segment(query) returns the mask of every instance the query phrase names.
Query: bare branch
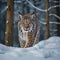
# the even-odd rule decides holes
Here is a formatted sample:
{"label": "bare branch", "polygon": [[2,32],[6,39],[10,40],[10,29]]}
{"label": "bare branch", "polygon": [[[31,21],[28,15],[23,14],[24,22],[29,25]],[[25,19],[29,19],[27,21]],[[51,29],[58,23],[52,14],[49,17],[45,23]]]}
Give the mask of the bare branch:
{"label": "bare branch", "polygon": [[48,11],[52,9],[53,8],[60,7],[60,5],[54,5],[56,6],[52,6],[48,8]]}
{"label": "bare branch", "polygon": [[[47,12],[47,9],[44,10],[44,9],[37,8],[37,7],[33,5],[30,1],[26,0],[32,7],[42,12]],[[60,5],[54,5],[56,6],[52,6],[48,8],[48,12],[49,11],[53,8],[60,7]]]}
{"label": "bare branch", "polygon": [[48,10],[45,10],[38,8],[32,4],[32,3],[27,0],[26,0],[32,7],[42,12],[46,12]]}
{"label": "bare branch", "polygon": [[52,1],[55,3],[59,3],[60,1]]}
{"label": "bare branch", "polygon": [[53,16],[59,19],[60,19],[60,16],[59,16],[55,14],[49,14],[49,16]]}
{"label": "bare branch", "polygon": [[1,12],[1,14],[5,12],[7,10],[8,6],[6,6]]}
{"label": "bare branch", "polygon": [[[32,3],[27,0],[26,0],[32,7],[42,12],[47,12],[47,9],[43,10],[45,9],[38,8],[32,4]],[[52,6],[48,8],[48,11],[52,9],[53,8],[60,7],[60,5],[55,5],[57,6]],[[7,6],[0,12],[3,13],[7,10],[8,7]],[[20,3],[22,2],[20,1],[16,1]],[[14,2],[16,2],[15,0]]]}
{"label": "bare branch", "polygon": [[[60,19],[60,16],[59,16],[55,14],[49,14],[49,16],[53,16],[59,19]],[[60,24],[60,23],[56,22],[48,22],[51,24]],[[46,25],[46,22],[39,21],[41,22],[39,23]],[[43,20],[45,20],[44,18]]]}
{"label": "bare branch", "polygon": [[21,1],[14,1],[14,3],[21,3]]}
{"label": "bare branch", "polygon": [[[60,24],[60,23],[56,22],[49,22],[49,24]],[[39,21],[41,22],[39,23],[46,25],[46,22]]]}
{"label": "bare branch", "polygon": [[60,24],[60,23],[56,22],[48,22],[51,24]]}

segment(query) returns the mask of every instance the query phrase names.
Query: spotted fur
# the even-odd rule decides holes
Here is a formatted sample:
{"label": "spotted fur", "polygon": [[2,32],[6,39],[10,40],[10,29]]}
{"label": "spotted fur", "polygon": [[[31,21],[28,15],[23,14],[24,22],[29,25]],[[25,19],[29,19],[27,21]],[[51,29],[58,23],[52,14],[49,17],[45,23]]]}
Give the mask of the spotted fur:
{"label": "spotted fur", "polygon": [[30,14],[32,13],[25,15],[24,16],[20,14],[19,15],[18,27],[18,31],[19,37],[20,46],[23,48],[31,47],[37,43],[38,43],[40,34],[40,28],[39,21],[38,17],[34,14]]}

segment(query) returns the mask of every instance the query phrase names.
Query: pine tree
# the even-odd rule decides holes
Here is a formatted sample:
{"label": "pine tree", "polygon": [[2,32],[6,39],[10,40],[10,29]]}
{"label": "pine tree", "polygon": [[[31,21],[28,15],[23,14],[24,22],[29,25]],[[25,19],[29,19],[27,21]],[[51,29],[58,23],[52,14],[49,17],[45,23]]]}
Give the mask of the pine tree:
{"label": "pine tree", "polygon": [[46,36],[45,37],[46,39],[49,38],[50,34],[49,27],[49,10],[48,12],[49,4],[49,0],[46,0],[46,10],[47,8],[46,17]]}
{"label": "pine tree", "polygon": [[[55,25],[56,30],[57,28],[56,35],[59,36],[60,36],[60,24],[56,24],[58,25]],[[55,7],[57,8],[54,8],[54,13],[59,16],[60,16],[59,11],[60,13],[59,7]],[[55,21],[59,23],[60,21],[60,19],[56,18],[54,18]],[[58,2],[54,2],[54,5],[59,5],[59,2],[57,3]],[[55,1],[60,1],[58,0],[53,0]]]}
{"label": "pine tree", "polygon": [[[0,44],[1,42],[1,12],[0,14]],[[1,11],[1,5],[2,1],[0,1],[0,13]]]}
{"label": "pine tree", "polygon": [[7,14],[6,22],[6,26],[5,39],[5,44],[8,46],[12,46],[13,44],[13,34],[14,22],[14,1],[12,0],[7,0],[7,7],[8,5]]}

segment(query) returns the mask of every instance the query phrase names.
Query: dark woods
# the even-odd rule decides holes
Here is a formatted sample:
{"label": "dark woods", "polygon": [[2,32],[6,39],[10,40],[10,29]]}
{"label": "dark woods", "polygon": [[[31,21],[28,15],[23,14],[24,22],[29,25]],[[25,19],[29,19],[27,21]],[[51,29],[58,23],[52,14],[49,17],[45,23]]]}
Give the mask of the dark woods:
{"label": "dark woods", "polygon": [[[19,46],[18,33],[18,15],[20,14],[24,15],[29,13],[33,13],[33,12],[39,17],[40,25],[40,41],[44,39],[46,39],[52,36],[60,36],[60,1],[58,0],[0,0],[0,43],[4,44],[8,46]],[[51,8],[50,10],[48,9]],[[57,7],[54,7],[55,6]]]}

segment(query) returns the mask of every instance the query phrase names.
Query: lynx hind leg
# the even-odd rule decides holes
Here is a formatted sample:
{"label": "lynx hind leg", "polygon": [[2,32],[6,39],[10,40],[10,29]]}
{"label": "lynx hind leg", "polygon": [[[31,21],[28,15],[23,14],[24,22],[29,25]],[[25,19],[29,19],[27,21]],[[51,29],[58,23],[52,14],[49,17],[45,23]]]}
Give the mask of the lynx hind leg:
{"label": "lynx hind leg", "polygon": [[26,47],[25,46],[26,41],[20,39],[19,41],[20,43],[20,47],[22,48]]}
{"label": "lynx hind leg", "polygon": [[25,48],[32,47],[33,45],[34,39],[31,33],[28,33],[28,41],[26,41]]}

